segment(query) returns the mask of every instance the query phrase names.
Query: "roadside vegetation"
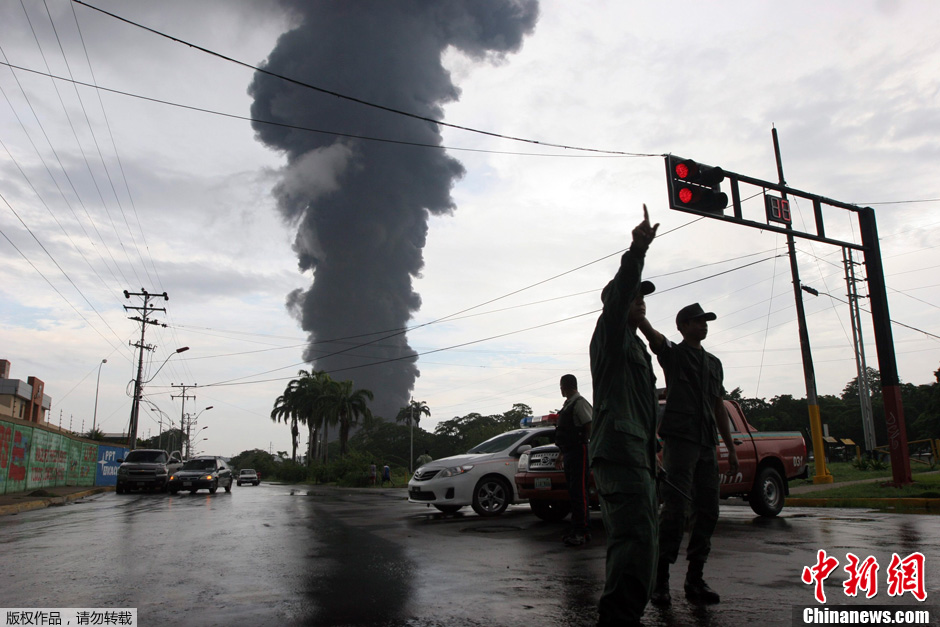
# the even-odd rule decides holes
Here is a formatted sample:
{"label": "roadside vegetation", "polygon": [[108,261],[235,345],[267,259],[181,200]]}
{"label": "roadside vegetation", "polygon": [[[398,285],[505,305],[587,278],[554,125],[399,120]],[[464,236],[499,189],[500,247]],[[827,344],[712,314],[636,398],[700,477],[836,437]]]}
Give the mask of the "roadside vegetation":
{"label": "roadside vegetation", "polygon": [[[374,397],[370,390],[356,389],[353,381],[337,381],[325,372],[300,370],[273,404],[270,419],[291,429],[291,450],[273,453],[257,449],[240,453],[232,461],[236,468],[253,468],[262,473],[262,481],[269,480],[363,487],[371,485],[368,467],[374,463],[377,468],[376,485],[381,485],[381,467],[390,465],[394,486],[405,487],[417,457],[427,451],[434,460],[465,453],[472,447],[496,435],[519,427],[522,419],[534,415],[530,406],[518,402],[502,413],[485,415],[476,412],[438,422],[431,432],[424,427],[433,410],[423,401],[411,401],[390,418],[374,415],[369,406]],[[741,405],[749,422],[761,431],[800,431],[811,448],[806,401],[786,394],[769,399],[744,397],[739,387],[727,396]],[[938,382],[926,385],[901,384],[909,442],[940,437],[940,368],[934,374]],[[819,395],[820,413],[833,438],[863,443],[857,378],[847,383],[840,396]],[[874,455],[857,460],[854,445],[827,447],[828,466],[837,483],[872,478],[891,479],[890,464]],[[877,442],[887,443],[879,372],[869,368],[866,377],[871,396]],[[913,459],[935,462],[930,455],[912,453],[912,469],[916,474],[932,468]],[[156,445],[179,439],[180,435],[169,430]],[[794,482],[793,486],[811,484],[814,468],[810,465],[810,480]],[[862,491],[879,492],[878,481]],[[930,450],[924,443],[921,452]]]}
{"label": "roadside vegetation", "polygon": [[832,506],[839,506],[838,500],[853,499],[897,499],[901,498],[920,499],[940,499],[940,473],[927,471],[916,472],[918,469],[912,468],[912,484],[900,487],[886,486],[885,484],[891,481],[890,475],[868,483],[845,485],[834,484],[830,489],[815,491],[799,496],[816,499],[832,499]]}
{"label": "roadside vegetation", "polygon": [[[892,470],[890,464],[876,460],[868,460],[863,457],[861,466],[857,461],[847,462],[827,462],[827,471],[833,476],[833,485],[841,483],[867,480],[882,479],[886,482],[892,480]],[[911,469],[914,475],[933,471],[939,468],[936,464],[930,465],[916,462],[912,460]],[[791,487],[806,485],[813,485],[813,478],[815,474],[815,464],[810,461],[808,478],[789,482]]]}

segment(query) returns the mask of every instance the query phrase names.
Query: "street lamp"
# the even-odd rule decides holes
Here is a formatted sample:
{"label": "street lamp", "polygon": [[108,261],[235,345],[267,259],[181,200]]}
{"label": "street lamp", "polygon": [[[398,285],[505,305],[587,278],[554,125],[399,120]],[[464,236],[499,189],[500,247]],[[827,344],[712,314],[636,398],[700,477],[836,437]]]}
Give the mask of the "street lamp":
{"label": "street lamp", "polygon": [[101,363],[99,364],[96,387],[95,406],[94,410],[93,421],[92,434],[94,434],[96,429],[96,420],[98,401],[98,396],[100,385],[100,378],[101,368],[103,364],[107,363],[107,359],[102,359]]}
{"label": "street lamp", "polygon": [[[197,421],[199,416],[204,412],[213,409],[213,406],[208,406],[196,414],[196,416],[188,420],[186,424],[186,441],[187,447],[186,458],[189,459],[192,449],[192,437],[190,432],[193,424]],[[196,435],[203,429],[208,427],[204,427],[197,432]]]}
{"label": "street lamp", "polygon": [[133,450],[136,446],[140,401],[142,396],[143,384],[152,381],[173,355],[190,350],[188,346],[186,347],[178,348],[175,352],[170,354],[161,365],[150,379],[145,382],[141,381],[141,367],[138,368],[138,377],[135,381],[135,389],[128,438],[128,447]]}
{"label": "street lamp", "polygon": [[[162,443],[164,431],[163,428],[163,420],[164,416],[168,420],[169,429],[172,430],[174,424],[172,418],[165,412],[157,406],[147,401],[151,405],[150,409],[152,412],[156,412],[160,415],[159,426],[159,441],[158,445],[160,449],[164,448]],[[172,444],[172,440],[171,442],[167,444]]]}

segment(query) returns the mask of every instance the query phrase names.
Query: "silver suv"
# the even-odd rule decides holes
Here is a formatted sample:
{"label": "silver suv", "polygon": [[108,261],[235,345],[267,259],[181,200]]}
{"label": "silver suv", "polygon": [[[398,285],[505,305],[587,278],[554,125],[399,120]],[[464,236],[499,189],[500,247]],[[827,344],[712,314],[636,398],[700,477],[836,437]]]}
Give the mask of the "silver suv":
{"label": "silver suv", "polygon": [[136,489],[142,489],[166,491],[169,476],[182,466],[182,461],[179,452],[168,453],[164,450],[156,449],[137,449],[129,452],[126,458],[116,460],[121,463],[118,469],[116,487],[117,495]]}

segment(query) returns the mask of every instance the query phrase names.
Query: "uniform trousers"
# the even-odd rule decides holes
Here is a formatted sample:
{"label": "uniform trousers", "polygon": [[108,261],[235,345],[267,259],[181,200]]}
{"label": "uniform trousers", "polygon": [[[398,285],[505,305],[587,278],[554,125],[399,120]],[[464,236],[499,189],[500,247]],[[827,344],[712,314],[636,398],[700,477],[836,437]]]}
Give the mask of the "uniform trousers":
{"label": "uniform trousers", "polygon": [[658,549],[657,520],[657,502],[654,478],[648,469],[611,463],[598,458],[592,466],[595,482],[600,498],[603,520],[607,536],[606,573],[605,585],[599,604],[599,625],[622,625],[639,623],[654,586]]}
{"label": "uniform trousers", "polygon": [[[663,499],[663,506],[660,519],[660,559],[671,564],[676,562],[687,521],[691,515],[691,530],[686,554],[689,561],[705,562],[710,552],[712,535],[717,523],[719,512],[720,481],[715,445],[704,445],[680,438],[665,437],[663,452],[663,467],[670,485],[663,481],[660,487]],[[682,492],[691,497],[691,501]]]}
{"label": "uniform trousers", "polygon": [[589,535],[590,531],[589,520],[589,507],[587,491],[588,463],[586,443],[562,448],[565,475],[571,504],[571,533]]}

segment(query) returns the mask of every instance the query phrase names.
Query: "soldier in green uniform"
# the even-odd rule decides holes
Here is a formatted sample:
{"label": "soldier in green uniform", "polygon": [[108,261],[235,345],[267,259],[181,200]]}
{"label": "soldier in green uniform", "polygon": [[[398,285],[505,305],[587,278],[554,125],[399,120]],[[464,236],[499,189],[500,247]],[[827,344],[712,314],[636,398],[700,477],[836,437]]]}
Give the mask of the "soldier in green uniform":
{"label": "soldier in green uniform", "polygon": [[644,219],[632,232],[632,246],[622,257],[619,270],[602,292],[603,310],[597,322],[590,346],[594,407],[593,429],[588,451],[599,496],[607,539],[606,582],[599,604],[599,625],[638,626],[653,587],[658,549],[657,522],[657,501],[655,488],[657,395],[651,360],[643,342],[636,335],[637,327],[645,317],[644,297],[654,290],[653,283],[640,281],[645,255],[659,225],[651,226],[645,204]]}
{"label": "soldier in green uniform", "polygon": [[715,313],[707,313],[696,303],[679,310],[675,323],[683,338],[681,343],[674,345],[645,320],[640,327],[664,371],[667,385],[667,401],[659,433],[663,440],[663,467],[669,482],[663,485],[663,507],[660,519],[659,558],[656,586],[651,598],[654,605],[665,606],[671,603],[669,587],[669,567],[676,561],[686,525],[690,494],[693,524],[687,549],[688,569],[684,586],[687,598],[696,603],[718,603],[721,597],[704,582],[703,571],[711,546],[710,540],[718,519],[720,486],[716,449],[719,430],[728,450],[729,474],[737,473],[738,462],[730,430],[730,422],[722,398],[724,394],[722,365],[718,358],[703,349],[701,343],[707,335],[708,322],[716,319]]}

